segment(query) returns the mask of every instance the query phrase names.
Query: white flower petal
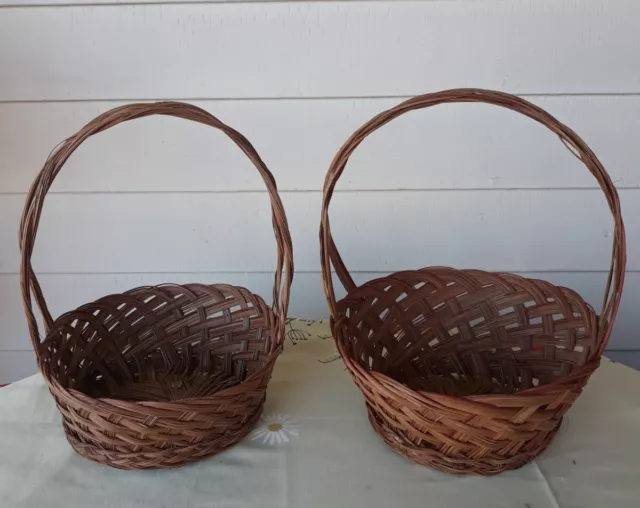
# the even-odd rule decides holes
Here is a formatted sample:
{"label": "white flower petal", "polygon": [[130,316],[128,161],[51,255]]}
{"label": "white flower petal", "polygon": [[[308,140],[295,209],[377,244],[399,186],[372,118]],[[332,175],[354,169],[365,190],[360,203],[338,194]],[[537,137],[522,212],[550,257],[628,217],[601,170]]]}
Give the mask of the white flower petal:
{"label": "white flower petal", "polygon": [[[299,436],[299,428],[298,421],[287,414],[281,413],[272,413],[268,414],[263,414],[260,419],[260,425],[253,431],[252,438],[254,440],[262,439],[262,443],[270,445],[287,443],[291,441],[290,436]],[[272,430],[268,427],[272,426],[276,426],[276,430]]]}

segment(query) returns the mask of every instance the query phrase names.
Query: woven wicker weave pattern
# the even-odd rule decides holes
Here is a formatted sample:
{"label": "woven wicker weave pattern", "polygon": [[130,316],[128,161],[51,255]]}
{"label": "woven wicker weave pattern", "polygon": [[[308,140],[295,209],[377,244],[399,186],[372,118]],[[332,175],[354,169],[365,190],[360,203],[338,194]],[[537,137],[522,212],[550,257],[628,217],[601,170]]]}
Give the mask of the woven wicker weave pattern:
{"label": "woven wicker weave pattern", "polygon": [[[178,466],[221,451],[246,435],[260,416],[273,366],[282,348],[286,315],[293,272],[292,247],[286,219],[273,177],[247,139],[200,108],[181,103],[157,103],[122,106],[103,114],[59,146],[48,159],[29,192],[21,224],[20,241],[22,252],[21,280],[24,302],[32,340],[40,367],[61,412],[67,439],[78,453],[97,462],[124,469],[142,469]],[[86,138],[118,123],[153,114],[169,115],[196,121],[222,130],[241,148],[262,175],[271,199],[278,254],[272,307],[246,289],[227,285],[166,285],[136,288],[125,293],[107,296],[65,314],[53,321],[30,261],[46,193],[65,161]],[[32,304],[32,294],[44,317],[46,336],[41,342]]]}
{"label": "woven wicker weave pattern", "polygon": [[[200,458],[234,443],[248,432],[260,413],[269,379],[281,345],[270,336],[271,314],[263,301],[242,288],[222,285],[210,286],[192,284],[185,286],[170,285],[135,289],[125,294],[105,297],[58,318],[43,345],[43,366],[55,387],[53,392],[64,420],[65,430],[75,448],[93,458],[103,456],[104,462],[126,468],[132,461],[147,466],[180,464]],[[69,397],[64,387],[80,391]],[[109,329],[109,334],[99,335],[95,329]],[[163,443],[167,448],[156,449],[155,443]]]}
{"label": "woven wicker weave pattern", "polygon": [[[541,109],[521,99],[504,93],[464,88],[416,97],[376,116],[352,135],[334,158],[325,181],[320,236],[324,287],[331,313],[334,338],[349,371],[366,398],[371,423],[387,444],[413,461],[452,473],[494,474],[523,465],[540,453],[555,435],[563,417],[596,368],[608,341],[622,291],[625,261],[624,229],[617,192],[601,163],[577,135]],[[613,256],[601,316],[573,291],[542,281],[512,275],[439,267],[396,273],[356,287],[331,238],[328,208],[336,184],[350,156],[368,134],[405,112],[448,102],[484,102],[515,110],[551,128],[592,173],[604,191],[615,222]],[[330,276],[332,263],[348,294],[338,303]]]}

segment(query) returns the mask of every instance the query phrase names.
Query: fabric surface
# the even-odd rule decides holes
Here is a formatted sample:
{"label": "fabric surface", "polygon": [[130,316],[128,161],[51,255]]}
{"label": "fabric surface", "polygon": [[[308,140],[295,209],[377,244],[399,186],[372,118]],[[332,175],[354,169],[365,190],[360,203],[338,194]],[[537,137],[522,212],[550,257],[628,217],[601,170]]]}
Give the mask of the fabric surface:
{"label": "fabric surface", "polygon": [[126,508],[337,507],[362,508],[405,506],[496,508],[541,508],[545,507],[608,508],[638,507],[640,502],[640,440],[636,439],[640,428],[640,373],[604,359],[585,391],[567,415],[561,429],[547,451],[534,462],[520,469],[489,478],[449,476],[411,463],[388,448],[369,426],[363,399],[339,359],[326,321],[288,320],[285,351],[277,363],[269,388],[264,416],[252,434],[235,447],[219,455],[179,469],[155,471],[121,471],[94,464],[75,454],[66,441],[55,405],[39,374],[0,390],[0,508],[39,508],[53,505],[68,508]]}

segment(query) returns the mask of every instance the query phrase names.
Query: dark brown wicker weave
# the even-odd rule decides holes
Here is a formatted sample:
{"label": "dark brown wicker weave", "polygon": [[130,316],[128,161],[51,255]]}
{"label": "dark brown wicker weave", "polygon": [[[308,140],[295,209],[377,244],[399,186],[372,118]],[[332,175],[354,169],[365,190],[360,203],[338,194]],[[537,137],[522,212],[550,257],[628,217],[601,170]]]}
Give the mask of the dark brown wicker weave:
{"label": "dark brown wicker weave", "polygon": [[[51,154],[29,191],[20,227],[20,245],[22,253],[21,282],[26,315],[39,366],[61,413],[68,441],[78,453],[94,461],[121,469],[142,469],[174,467],[214,454],[234,444],[248,433],[260,415],[272,370],[283,343],[285,321],[293,272],[292,245],[284,210],[272,175],[246,138],[205,111],[192,105],[174,102],[161,102],[153,104],[135,104],[116,108],[101,115],[65,141]],[[260,298],[241,286],[192,284],[135,288],[125,293],[107,296],[65,314],[53,321],[31,264],[31,258],[46,193],[69,156],[89,137],[121,122],[156,114],[178,117],[208,125],[226,133],[255,165],[264,180],[271,200],[273,223],[278,250],[272,309]],[[32,294],[43,315],[46,334],[42,342],[32,307]]]}
{"label": "dark brown wicker weave", "polygon": [[[365,396],[371,424],[389,446],[415,462],[455,474],[471,473],[489,475],[522,466],[544,450],[559,428],[562,418],[598,365],[608,341],[619,304],[623,284],[625,261],[625,236],[617,192],[601,163],[578,135],[544,111],[522,99],[503,93],[463,88],[415,97],[375,117],[355,132],[336,154],[325,180],[320,234],[324,288],[332,318],[332,331],[339,350],[356,383]],[[450,102],[484,102],[519,112],[551,129],[589,169],[602,188],[615,221],[612,261],[600,317],[576,292],[549,283],[510,274],[438,267],[398,272],[357,287],[343,263],[331,236],[328,208],[336,184],[350,156],[367,135],[406,112]],[[331,263],[348,294],[337,302],[331,276]]]}

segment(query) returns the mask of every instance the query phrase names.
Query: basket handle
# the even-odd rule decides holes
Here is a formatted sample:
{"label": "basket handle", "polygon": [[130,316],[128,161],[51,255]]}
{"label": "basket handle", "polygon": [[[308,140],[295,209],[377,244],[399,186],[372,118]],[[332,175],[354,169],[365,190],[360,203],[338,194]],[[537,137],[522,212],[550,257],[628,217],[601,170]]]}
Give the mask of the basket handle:
{"label": "basket handle", "polygon": [[45,334],[52,328],[53,320],[31,263],[31,259],[43,206],[46,195],[56,177],[71,154],[88,138],[122,122],[153,115],[166,115],[193,121],[213,127],[222,131],[240,148],[251,161],[262,176],[270,197],[272,212],[272,220],[277,246],[277,265],[275,275],[273,295],[273,309],[278,321],[277,328],[283,334],[288,307],[290,291],[293,275],[293,256],[292,243],[284,208],[279,195],[274,177],[249,141],[239,132],[228,126],[206,111],[193,105],[177,102],[159,102],[126,105],[112,109],[100,115],[55,148],[48,158],[29,190],[21,219],[19,234],[19,242],[21,253],[21,270],[20,277],[23,302],[33,345],[38,357],[40,340],[38,325],[32,306],[32,292],[45,321]]}
{"label": "basket handle", "polygon": [[321,258],[323,285],[332,318],[337,319],[337,304],[331,274],[332,263],[340,281],[347,291],[352,291],[356,286],[342,260],[331,235],[328,209],[336,184],[353,152],[367,136],[392,120],[409,111],[426,108],[444,103],[478,102],[491,104],[516,111],[542,124],[554,132],[573,154],[580,159],[593,175],[604,193],[614,219],[614,228],[612,258],[598,325],[598,335],[601,340],[600,355],[606,347],[619,306],[624,281],[626,258],[625,234],[618,194],[608,174],[596,156],[581,138],[573,131],[542,109],[521,98],[502,92],[478,89],[454,89],[414,97],[376,116],[355,131],[339,150],[331,163],[324,182],[320,232]]}

